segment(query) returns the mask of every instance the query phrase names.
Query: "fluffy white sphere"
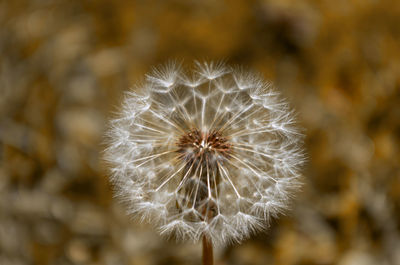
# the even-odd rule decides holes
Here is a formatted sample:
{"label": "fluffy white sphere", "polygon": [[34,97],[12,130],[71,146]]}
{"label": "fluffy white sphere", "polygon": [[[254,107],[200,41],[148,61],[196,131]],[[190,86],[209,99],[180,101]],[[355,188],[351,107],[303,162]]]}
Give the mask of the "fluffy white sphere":
{"label": "fluffy white sphere", "polygon": [[112,181],[116,188],[117,194],[127,205],[129,214],[154,224],[161,233],[181,239],[199,240],[204,234],[217,244],[243,240],[255,232],[266,228],[270,217],[275,216],[288,206],[290,196],[299,186],[299,167],[305,162],[301,146],[302,136],[296,127],[293,113],[268,82],[240,68],[233,69],[222,64],[197,62],[193,70],[185,73],[178,65],[171,63],[154,71],[148,75],[145,83],[133,92],[128,92],[118,117],[112,120],[108,133],[109,145],[106,151],[106,159],[110,162],[112,170]]}

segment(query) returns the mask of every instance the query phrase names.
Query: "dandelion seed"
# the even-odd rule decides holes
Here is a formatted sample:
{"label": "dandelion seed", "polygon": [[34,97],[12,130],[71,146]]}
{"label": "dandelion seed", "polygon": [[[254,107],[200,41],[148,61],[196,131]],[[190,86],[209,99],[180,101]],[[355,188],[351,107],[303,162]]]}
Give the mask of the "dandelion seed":
{"label": "dandelion seed", "polygon": [[269,219],[287,208],[290,197],[299,185],[299,168],[304,161],[301,145],[302,137],[295,125],[295,116],[269,82],[240,68],[232,69],[220,63],[197,63],[192,72],[183,72],[181,67],[171,63],[148,74],[146,81],[142,88],[134,92],[127,93],[120,114],[112,122],[108,132],[109,146],[106,151],[106,157],[112,168],[112,182],[116,185],[117,193],[128,205],[128,212],[138,218],[153,223],[162,234],[195,241],[205,237],[210,240],[203,245],[208,249],[208,242],[219,244],[242,241],[253,233],[267,228]]}

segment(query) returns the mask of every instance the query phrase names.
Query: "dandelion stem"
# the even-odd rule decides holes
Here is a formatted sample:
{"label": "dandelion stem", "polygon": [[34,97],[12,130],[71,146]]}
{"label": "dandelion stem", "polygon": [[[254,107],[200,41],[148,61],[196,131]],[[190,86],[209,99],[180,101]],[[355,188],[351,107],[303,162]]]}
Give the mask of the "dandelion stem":
{"label": "dandelion stem", "polygon": [[213,259],[213,246],[210,238],[205,235],[204,234],[202,240],[203,250],[202,265],[212,265],[214,264]]}

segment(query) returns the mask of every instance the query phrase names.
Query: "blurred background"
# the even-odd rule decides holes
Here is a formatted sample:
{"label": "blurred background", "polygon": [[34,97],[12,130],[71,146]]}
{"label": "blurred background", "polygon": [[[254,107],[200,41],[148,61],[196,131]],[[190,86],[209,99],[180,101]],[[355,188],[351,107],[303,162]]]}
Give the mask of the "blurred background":
{"label": "blurred background", "polygon": [[102,160],[103,136],[107,121],[120,103],[122,94],[140,80],[151,67],[174,58],[190,64],[193,59],[225,60],[230,64],[242,64],[258,71],[267,79],[272,80],[297,111],[300,124],[305,128],[308,163],[304,170],[304,185],[288,214],[272,222],[268,233],[256,235],[242,244],[215,249],[217,264],[283,264],[400,265],[400,1],[352,0],[326,1],[212,0],[134,1],[2,0],[0,7],[0,265],[56,264],[61,265],[78,264],[99,265],[201,264],[201,245],[176,243],[165,240],[148,226],[136,224],[129,219],[120,205],[113,199],[106,168]]}

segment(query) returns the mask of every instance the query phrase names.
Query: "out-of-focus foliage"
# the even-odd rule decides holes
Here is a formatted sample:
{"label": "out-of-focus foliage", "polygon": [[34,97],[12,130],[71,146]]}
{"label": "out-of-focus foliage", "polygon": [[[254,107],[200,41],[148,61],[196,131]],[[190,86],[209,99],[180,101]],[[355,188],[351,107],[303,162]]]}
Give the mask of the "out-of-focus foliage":
{"label": "out-of-focus foliage", "polygon": [[309,163],[304,170],[305,184],[289,215],[271,223],[269,233],[258,235],[240,245],[216,250],[218,264],[400,264],[400,1],[265,1],[260,0],[190,1],[122,1],[19,0],[21,1],[0,1],[0,264],[144,264],[200,264],[200,246],[165,241],[149,228],[130,221],[118,204],[113,201],[106,167],[102,161],[102,136],[108,119],[119,104],[122,93],[154,65],[169,59],[226,59],[229,64],[245,64],[272,80],[298,111],[298,117],[305,130]]}

